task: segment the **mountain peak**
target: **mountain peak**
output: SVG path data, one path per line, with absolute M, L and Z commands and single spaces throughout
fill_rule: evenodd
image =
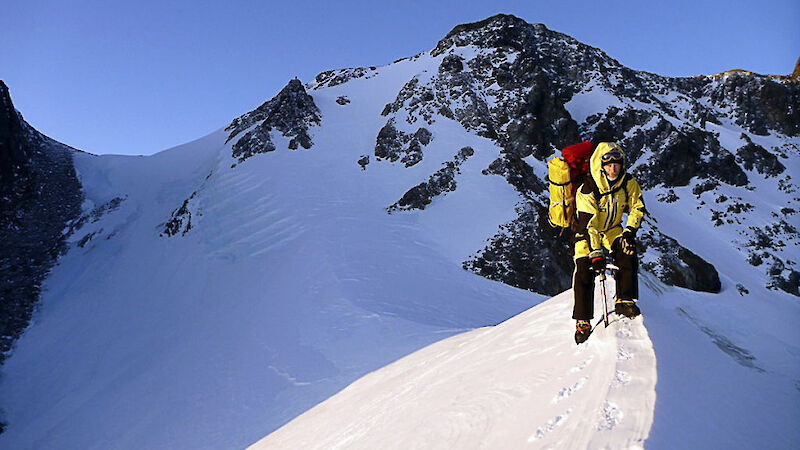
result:
M 445 39 L 452 36 L 466 31 L 470 31 L 500 27 L 518 26 L 525 27 L 532 25 L 525 20 L 513 15 L 500 13 L 482 20 L 475 22 L 460 24 L 454 27 L 445 37 Z
M 19 167 L 27 161 L 28 155 L 22 143 L 22 135 L 23 129 L 19 115 L 16 110 L 11 99 L 9 90 L 6 84 L 0 79 L 0 172 L 4 177 L 20 171 Z
M 550 31 L 545 25 L 540 23 L 532 24 L 518 17 L 508 14 L 498 14 L 480 21 L 457 25 L 440 41 L 432 52 L 435 57 L 454 45 L 458 46 L 473 45 L 484 47 L 510 47 L 521 50 L 526 39 L 540 32 Z
M 9 89 L 2 79 L 0 82 L 0 128 L 3 132 L 10 131 L 14 128 L 19 127 L 19 120 L 18 115 L 11 99 Z

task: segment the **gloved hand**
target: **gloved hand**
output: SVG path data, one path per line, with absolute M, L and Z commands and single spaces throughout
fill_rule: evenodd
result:
M 635 254 L 636 252 L 635 231 L 629 228 L 626 228 L 621 237 L 621 248 L 624 254 L 631 256 Z
M 595 272 L 601 273 L 605 271 L 606 267 L 606 260 L 604 256 L 600 255 L 595 257 L 591 259 L 591 267 Z

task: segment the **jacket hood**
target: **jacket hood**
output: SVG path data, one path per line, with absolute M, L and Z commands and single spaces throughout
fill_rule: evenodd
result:
M 591 175 L 597 186 L 601 194 L 609 192 L 621 182 L 625 174 L 627 166 L 627 158 L 623 150 L 618 144 L 611 142 L 600 142 L 592 155 L 590 161 L 590 169 Z M 618 150 L 622 155 L 622 169 L 618 178 L 611 185 L 602 170 L 602 156 L 613 150 Z

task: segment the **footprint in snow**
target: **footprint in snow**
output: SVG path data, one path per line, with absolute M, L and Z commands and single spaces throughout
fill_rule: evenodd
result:
M 623 414 L 616 404 L 606 401 L 601 412 L 601 417 L 596 429 L 600 430 L 612 430 L 623 420 Z
M 624 347 L 620 346 L 618 350 L 617 357 L 618 360 L 629 360 L 633 358 L 633 354 L 626 350 Z
M 633 336 L 633 332 L 628 328 L 619 328 L 617 332 L 617 337 L 620 338 L 629 338 Z
M 579 390 L 584 386 L 588 379 L 588 377 L 583 377 L 571 386 L 562 388 L 558 393 L 552 400 L 551 403 L 555 404 L 571 396 L 575 392 Z
M 562 414 L 555 417 L 556 418 L 551 419 L 544 425 L 538 428 L 536 432 L 529 437 L 528 442 L 533 442 L 537 440 L 541 439 L 550 432 L 562 425 L 568 418 L 572 410 L 571 408 Z
M 617 370 L 615 375 L 614 382 L 614 386 L 622 386 L 626 385 L 630 383 L 632 378 L 630 374 L 624 371 Z

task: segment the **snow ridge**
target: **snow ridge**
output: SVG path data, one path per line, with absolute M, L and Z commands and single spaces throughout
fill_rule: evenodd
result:
M 601 323 L 586 343 L 578 347 L 571 341 L 572 323 L 564 320 L 572 308 L 572 291 L 567 291 L 496 326 L 477 329 L 433 344 L 394 363 L 367 375 L 252 446 L 256 449 L 303 448 L 520 448 L 531 443 L 537 448 L 642 448 L 653 422 L 655 401 L 656 363 L 653 347 L 641 317 L 632 320 L 612 315 L 608 329 Z M 599 283 L 596 294 L 596 311 L 603 311 Z M 613 281 L 608 280 L 609 294 L 613 298 Z

